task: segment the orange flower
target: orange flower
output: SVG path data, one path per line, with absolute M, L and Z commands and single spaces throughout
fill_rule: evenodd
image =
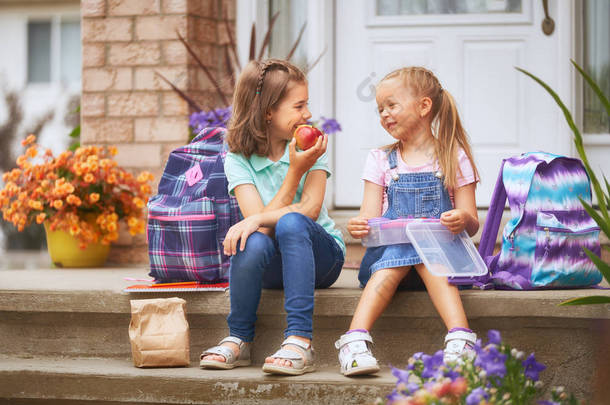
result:
M 46 213 L 42 212 L 44 213 L 41 213 L 36 216 L 36 220 L 37 224 L 42 224 L 46 218 Z
M 138 197 L 134 197 L 136 198 L 133 198 L 133 202 L 136 206 L 138 208 L 143 208 L 145 205 L 144 201 Z
M 36 147 L 34 145 L 26 150 L 26 154 L 25 155 L 30 158 L 33 158 L 37 156 L 38 152 Z
M 73 152 L 65 151 L 56 156 L 48 149 L 41 155 L 42 150 L 32 135 L 22 142 L 25 152 L 16 160 L 19 167 L 1 175 L 5 187 L 0 187 L 0 207 L 1 217 L 10 222 L 20 230 L 34 221 L 40 223 L 48 221 L 51 230 L 61 230 L 72 233 L 83 247 L 92 242 L 101 241 L 107 244 L 119 239 L 119 221 L 126 220 L 130 234 L 145 232 L 145 202 L 153 191 L 149 182 L 154 179 L 150 172 L 142 172 L 136 177 L 118 165 L 111 157 L 117 154 L 116 147 L 102 148 L 95 146 L 82 146 Z M 91 218 L 90 207 L 94 204 L 99 213 L 94 216 L 96 224 L 87 223 Z
M 27 136 L 25 140 L 22 140 L 21 144 L 25 147 L 26 146 L 31 144 L 35 142 L 36 138 L 35 135 L 31 134 Z
M 77 206 L 80 206 L 82 202 L 80 198 L 72 194 L 70 194 L 66 199 L 67 203 Z

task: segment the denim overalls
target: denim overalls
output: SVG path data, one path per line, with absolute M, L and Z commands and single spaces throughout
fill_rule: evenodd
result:
M 449 194 L 443 183 L 443 175 L 439 172 L 403 173 L 397 174 L 397 149 L 393 149 L 388 156 L 390 170 L 392 178 L 386 190 L 388 201 L 388 208 L 383 217 L 391 219 L 396 219 L 401 217 L 428 218 L 440 218 L 441 213 L 453 209 Z M 411 244 L 395 244 L 368 248 L 362 260 L 359 272 L 359 280 L 362 287 L 366 284 L 373 273 L 380 269 L 407 266 L 422 263 L 422 261 Z

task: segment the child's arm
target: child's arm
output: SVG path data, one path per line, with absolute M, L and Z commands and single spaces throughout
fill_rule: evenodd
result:
M 234 225 L 228 231 L 223 243 L 224 249 L 224 253 L 229 256 L 237 253 L 238 242 L 239 244 L 239 250 L 243 251 L 247 240 L 250 235 L 258 230 L 273 228 L 279 219 L 284 215 L 290 212 L 300 212 L 316 221 L 323 202 L 326 186 L 326 172 L 322 170 L 314 170 L 307 175 L 300 203 L 294 204 L 270 211 L 261 211 L 255 212 L 257 209 L 257 202 L 254 194 L 258 197 L 259 207 L 262 207 L 262 202 L 258 193 L 254 187 L 255 193 L 251 193 L 248 189 L 242 189 L 239 194 L 245 202 L 243 209 L 241 203 L 239 204 L 245 219 Z M 236 195 L 240 203 L 237 188 L 250 185 L 243 185 L 236 188 Z
M 361 238 L 367 235 L 369 231 L 368 219 L 380 216 L 382 213 L 382 207 L 384 187 L 369 181 L 365 180 L 363 200 L 360 211 L 359 216 L 350 219 L 347 228 L 351 236 L 355 238 Z
M 262 212 L 271 211 L 291 205 L 293 201 L 300 182 L 303 176 L 317 161 L 326 151 L 328 139 L 326 135 L 318 138 L 315 145 L 306 151 L 296 152 L 296 141 L 295 137 L 289 144 L 290 164 L 289 168 L 280 188 L 274 197 L 262 210 Z M 304 199 L 307 186 L 305 183 L 302 199 Z M 324 181 L 324 189 L 325 191 L 326 181 Z M 314 221 L 317 217 L 317 212 L 315 216 Z
M 471 183 L 462 187 L 456 188 L 454 195 L 455 209 L 442 213 L 440 219 L 442 224 L 446 226 L 452 233 L 456 234 L 462 232 L 465 228 L 470 237 L 477 233 L 479 227 L 478 214 L 476 206 L 475 195 L 476 183 Z

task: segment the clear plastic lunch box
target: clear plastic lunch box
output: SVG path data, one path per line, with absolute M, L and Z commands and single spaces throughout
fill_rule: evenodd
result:
M 427 268 L 432 274 L 440 276 L 479 276 L 487 273 L 487 267 L 467 233 L 463 231 L 459 234 L 454 234 L 450 231 L 436 219 L 423 219 L 403 218 L 392 220 L 385 218 L 373 218 L 368 221 L 370 227 L 368 235 L 361 240 L 366 247 L 372 247 L 395 244 L 411 243 Z

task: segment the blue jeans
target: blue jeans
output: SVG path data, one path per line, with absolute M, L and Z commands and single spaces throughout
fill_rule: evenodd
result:
M 332 236 L 313 220 L 299 213 L 288 213 L 280 218 L 275 227 L 275 239 L 257 231 L 249 236 L 244 251 L 239 252 L 231 258 L 230 276 L 230 289 L 231 311 L 227 319 L 231 335 L 250 343 L 254 338 L 256 315 L 262 288 L 279 289 L 283 288 L 285 296 L 285 309 L 287 313 L 287 327 L 284 333 L 285 337 L 295 335 L 311 339 L 313 330 L 314 288 L 327 288 L 335 282 L 339 275 L 344 262 L 344 254 Z

